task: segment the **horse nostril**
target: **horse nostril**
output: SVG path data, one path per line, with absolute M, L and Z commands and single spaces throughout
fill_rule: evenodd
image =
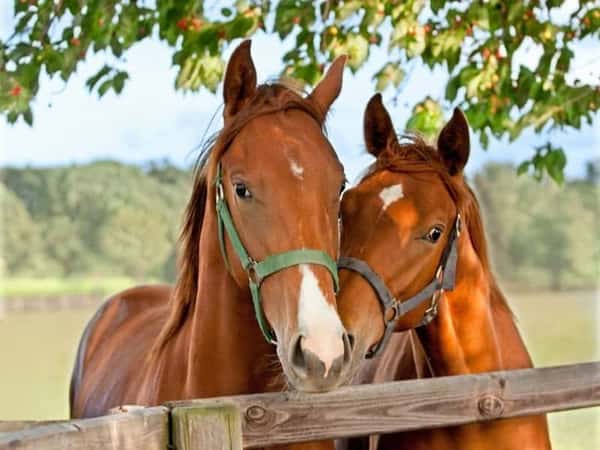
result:
M 297 369 L 304 371 L 306 367 L 306 362 L 304 352 L 302 348 L 302 341 L 303 337 L 302 335 L 298 335 L 295 341 L 292 346 L 291 359 L 292 365 Z
M 349 333 L 348 332 L 347 337 L 350 348 L 350 350 L 354 350 L 355 342 L 355 337 L 353 334 Z
M 354 335 L 346 333 L 344 333 L 342 337 L 344 345 L 344 349 L 343 362 L 346 364 L 350 361 L 354 347 L 355 341 Z

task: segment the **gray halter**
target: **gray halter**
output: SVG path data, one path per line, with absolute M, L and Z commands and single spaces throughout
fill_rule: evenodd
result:
M 431 298 L 430 307 L 426 310 L 423 318 L 416 327 L 427 325 L 437 316 L 439 298 L 444 291 L 452 291 L 455 286 L 457 263 L 457 239 L 460 235 L 461 223 L 460 213 L 458 214 L 442 256 L 434 279 L 417 294 L 405 300 L 398 300 L 390 291 L 381 277 L 364 261 L 351 257 L 341 257 L 338 261 L 338 268 L 350 270 L 358 273 L 363 276 L 373 289 L 381 305 L 385 327 L 384 335 L 380 341 L 370 348 L 366 355 L 368 359 L 378 355 L 385 347 L 395 327 L 397 320 L 420 306 L 426 300 Z M 392 314 L 388 320 L 388 314 L 390 310 Z

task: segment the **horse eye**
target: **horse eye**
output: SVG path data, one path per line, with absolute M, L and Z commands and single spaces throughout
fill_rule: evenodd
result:
M 236 195 L 240 198 L 247 199 L 251 198 L 253 196 L 252 195 L 244 183 L 234 183 L 234 187 Z
M 433 228 L 429 230 L 425 237 L 429 242 L 436 243 L 440 238 L 442 234 L 442 230 L 441 229 L 437 227 L 433 227 Z

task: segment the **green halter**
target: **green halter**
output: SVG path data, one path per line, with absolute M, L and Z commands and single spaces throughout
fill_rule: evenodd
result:
M 337 264 L 328 254 L 320 250 L 310 249 L 301 249 L 284 252 L 268 256 L 263 261 L 256 261 L 249 256 L 236 230 L 224 195 L 220 162 L 217 167 L 217 172 L 215 181 L 216 193 L 216 209 L 218 220 L 218 237 L 221 250 L 227 269 L 231 271 L 226 251 L 224 233 L 227 234 L 232 246 L 249 278 L 249 285 L 256 317 L 259 326 L 264 336 L 269 343 L 276 344 L 276 338 L 265 317 L 260 298 L 260 287 L 263 280 L 269 276 L 281 270 L 300 264 L 317 264 L 327 268 L 333 280 L 336 293 L 339 287 Z

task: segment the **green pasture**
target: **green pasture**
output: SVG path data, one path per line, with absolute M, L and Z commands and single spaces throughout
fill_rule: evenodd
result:
M 92 310 L 11 314 L 0 320 L 0 359 L 2 363 L 0 374 L 0 419 L 47 419 L 66 418 L 68 414 L 68 384 L 78 339 L 88 319 L 92 314 Z M 598 328 L 599 317 L 597 293 L 592 292 L 572 292 L 568 293 L 543 293 L 511 294 L 509 298 L 535 362 L 537 366 L 564 364 L 600 359 Z M 554 450 L 597 450 L 600 446 L 600 408 L 553 414 L 549 417 Z
M 536 366 L 547 366 L 596 360 L 600 360 L 600 317 L 599 292 L 584 292 L 511 294 L 509 300 Z M 554 450 L 600 450 L 600 408 L 593 408 L 550 414 L 549 418 L 551 437 Z
M 48 278 L 16 277 L 3 278 L 0 283 L 0 298 L 15 297 L 27 298 L 60 296 L 91 295 L 102 297 L 115 293 L 136 284 L 135 281 L 127 277 L 78 277 L 60 278 L 56 277 Z

